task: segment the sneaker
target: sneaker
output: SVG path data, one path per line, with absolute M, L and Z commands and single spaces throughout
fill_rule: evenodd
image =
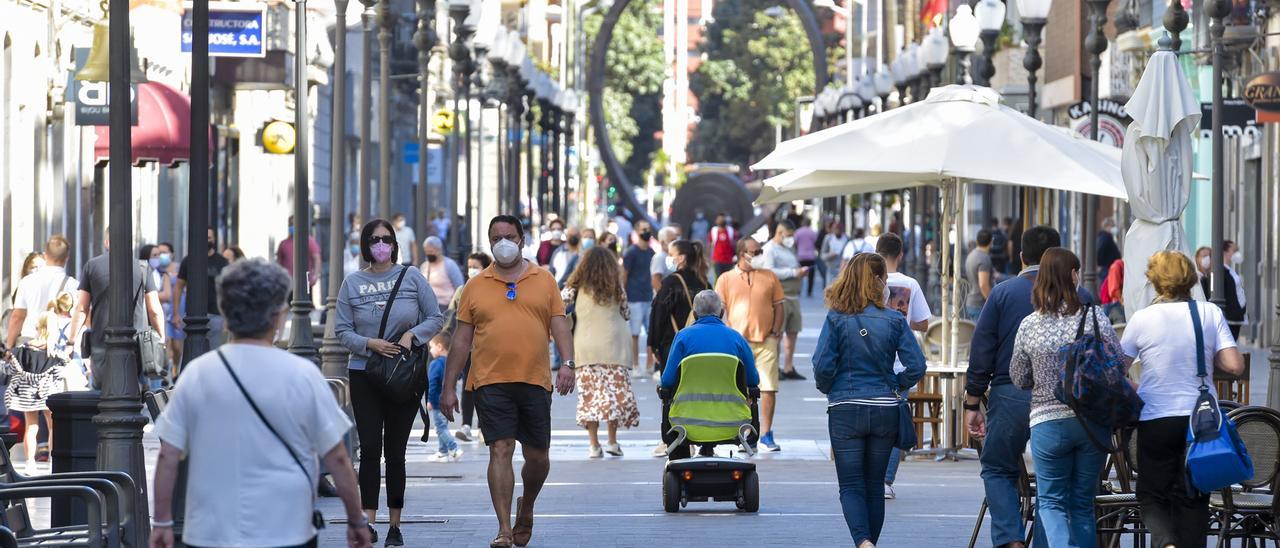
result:
M 623 456 L 623 451 L 618 443 L 611 443 L 606 446 L 605 452 L 612 456 L 619 457 Z
M 378 539 L 378 534 L 376 530 L 371 523 L 368 527 L 371 537 L 371 543 L 376 543 Z
M 464 425 L 454 433 L 454 437 L 459 440 L 465 442 L 470 442 L 474 439 L 469 425 Z M 424 432 L 424 442 L 427 435 Z
M 449 457 L 451 461 L 455 462 L 460 461 L 463 454 L 463 452 L 460 448 L 456 448 L 449 452 Z
M 788 371 L 784 371 L 780 373 L 780 378 L 784 380 L 805 380 L 808 378 L 797 371 L 793 369 L 794 370 Z
M 590 447 L 588 457 L 591 459 L 599 459 L 603 457 L 603 451 L 601 447 L 597 445 Z
M 449 453 L 442 452 L 438 452 L 427 458 L 431 462 L 441 463 L 450 462 L 450 457 Z
M 660 383 L 661 381 L 662 373 L 655 370 L 652 374 L 652 379 L 656 382 Z
M 654 457 L 666 457 L 667 453 L 668 447 L 666 443 L 660 443 L 652 450 L 651 455 Z
M 896 499 L 896 494 L 891 484 L 885 484 L 885 488 L 884 497 L 887 500 L 891 500 Z
M 386 536 L 384 546 L 404 546 L 403 538 L 399 528 L 391 525 Z
M 763 445 L 768 452 L 779 452 L 781 449 L 779 445 L 775 443 L 773 433 L 770 431 L 761 436 L 759 441 L 759 445 Z
M 631 369 L 630 375 L 632 379 L 641 379 L 645 377 L 645 373 L 643 369 L 638 367 Z

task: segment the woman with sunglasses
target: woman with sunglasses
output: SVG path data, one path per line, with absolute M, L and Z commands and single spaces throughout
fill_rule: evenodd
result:
M 371 266 L 346 276 L 337 300 L 337 336 L 351 353 L 349 364 L 350 394 L 361 444 L 359 474 L 362 507 L 366 512 L 375 543 L 377 534 L 371 525 L 376 522 L 380 485 L 380 461 L 385 458 L 387 494 L 390 527 L 385 538 L 385 546 L 404 546 L 399 528 L 405 488 L 405 455 L 408 439 L 418 407 L 418 401 L 398 403 L 385 396 L 364 373 L 366 361 L 376 354 L 392 358 L 403 349 L 424 345 L 441 329 L 444 319 L 431 286 L 416 267 L 399 265 L 399 249 L 393 226 L 386 220 L 376 219 L 363 226 L 360 235 L 361 257 Z M 402 278 L 393 302 L 388 302 L 398 278 Z M 384 312 L 387 318 L 385 329 L 381 328 Z

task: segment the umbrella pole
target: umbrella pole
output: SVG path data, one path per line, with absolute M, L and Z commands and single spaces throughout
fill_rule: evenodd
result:
M 940 252 L 940 276 L 942 329 L 941 345 L 942 355 L 945 359 L 950 356 L 950 338 L 946 335 L 950 332 L 951 318 L 951 282 L 952 273 L 950 257 L 951 251 L 948 237 L 950 224 L 950 210 L 949 191 L 950 185 L 944 183 L 939 188 L 939 196 L 941 203 L 941 215 L 937 236 Z
M 965 193 L 965 184 L 957 177 L 953 182 L 953 198 L 954 210 L 952 214 L 952 222 L 955 228 L 956 238 L 956 251 L 952 256 L 953 263 L 952 267 L 953 299 L 952 310 L 955 321 L 951 322 L 949 335 L 951 342 L 949 359 L 951 366 L 955 367 L 959 365 L 958 347 L 959 343 L 959 326 L 961 303 L 961 297 L 959 293 L 959 277 L 958 273 L 962 268 L 962 255 L 960 251 L 963 244 L 967 241 L 963 224 L 959 222 L 963 215 L 966 200 Z

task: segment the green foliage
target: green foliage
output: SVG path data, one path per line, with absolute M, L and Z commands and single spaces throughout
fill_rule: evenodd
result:
M 772 150 L 775 144 L 775 125 L 790 127 L 794 122 L 797 97 L 814 93 L 812 59 L 807 37 L 799 17 L 789 10 L 781 8 L 776 0 L 737 0 L 716 3 L 713 24 L 708 27 L 702 48 L 707 59 L 691 78 L 691 88 L 699 98 L 701 122 L 696 128 L 689 152 L 695 162 L 729 162 L 744 166 Z
M 655 29 L 661 29 L 662 18 L 650 1 L 633 0 L 623 13 L 614 29 L 612 39 L 606 57 L 606 84 L 602 100 L 611 143 L 630 180 L 638 181 L 650 164 L 653 153 L 659 146 L 653 134 L 661 129 L 662 121 L 660 112 L 662 84 L 665 77 L 665 64 L 661 38 Z M 584 29 L 592 46 L 603 20 L 602 13 L 596 13 L 584 20 Z

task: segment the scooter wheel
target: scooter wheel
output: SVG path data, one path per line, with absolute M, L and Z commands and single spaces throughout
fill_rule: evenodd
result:
M 665 511 L 669 513 L 675 513 L 679 512 L 681 505 L 681 487 L 680 480 L 675 472 L 668 471 L 664 473 L 662 485 L 663 506 Z
M 758 473 L 754 471 L 748 471 L 743 478 L 743 496 L 744 502 L 739 508 L 745 512 L 754 513 L 759 510 L 759 498 L 760 494 Z

